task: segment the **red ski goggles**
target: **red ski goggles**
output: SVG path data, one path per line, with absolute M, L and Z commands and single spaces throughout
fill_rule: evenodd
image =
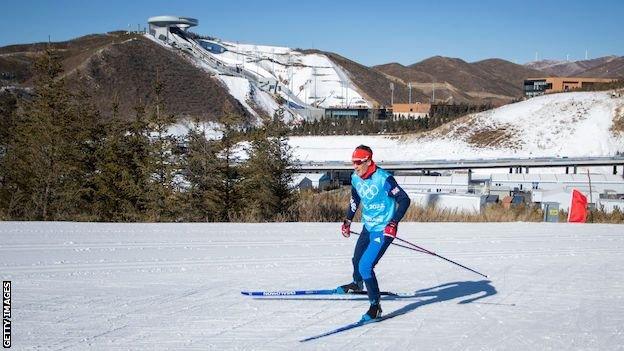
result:
M 367 161 L 369 160 L 367 159 L 355 159 L 351 161 L 353 162 L 352 163 L 356 165 L 360 165 L 366 162 Z

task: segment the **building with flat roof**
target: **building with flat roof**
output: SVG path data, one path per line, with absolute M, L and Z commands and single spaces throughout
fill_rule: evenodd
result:
M 369 118 L 370 109 L 366 107 L 355 107 L 351 108 L 337 107 L 330 107 L 325 109 L 325 118 L 358 118 L 362 119 Z
M 607 78 L 596 78 L 574 77 L 547 77 L 545 78 L 529 78 L 524 81 L 523 91 L 526 97 L 532 97 L 545 94 L 552 93 L 569 91 L 586 87 L 598 83 L 607 83 L 615 81 L 617 79 Z
M 417 103 L 408 104 L 402 103 L 392 105 L 392 112 L 394 120 L 398 119 L 415 118 L 424 117 L 428 117 L 431 108 L 431 104 L 427 103 L 421 103 L 417 102 Z
M 198 20 L 193 18 L 188 17 L 172 16 L 155 16 L 148 19 L 149 29 L 149 33 L 156 38 L 161 40 L 165 42 L 169 42 L 169 33 L 173 30 L 179 30 L 186 31 L 189 27 L 198 26 Z

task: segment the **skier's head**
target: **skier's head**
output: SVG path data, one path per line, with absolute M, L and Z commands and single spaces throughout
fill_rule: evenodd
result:
M 354 151 L 352 155 L 352 161 L 355 172 L 361 177 L 366 173 L 368 169 L 372 162 L 373 153 L 370 147 L 363 145 L 359 145 Z

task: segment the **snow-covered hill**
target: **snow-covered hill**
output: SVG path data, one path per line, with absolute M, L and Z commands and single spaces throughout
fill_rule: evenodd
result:
M 361 143 L 373 147 L 377 160 L 392 161 L 518 157 L 540 157 L 609 156 L 624 151 L 624 99 L 623 93 L 607 92 L 577 92 L 547 95 L 508 105 L 492 110 L 469 115 L 428 133 L 403 136 L 341 136 L 319 137 L 291 137 L 290 142 L 295 148 L 295 156 L 302 161 L 343 161 L 348 159 L 353 148 Z M 614 127 L 614 121 L 619 121 L 620 127 Z
M 303 119 L 316 119 L 322 116 L 320 108 L 353 106 L 372 107 L 372 103 L 363 98 L 358 89 L 348 76 L 347 72 L 324 55 L 319 53 L 307 54 L 286 47 L 243 44 L 219 40 L 193 39 L 182 31 L 172 31 L 168 41 L 157 39 L 147 33 L 146 37 L 168 48 L 182 51 L 190 56 L 196 64 L 213 74 L 227 87 L 231 94 L 253 115 L 257 116 L 260 111 L 271 116 L 279 107 L 285 109 L 287 117 Z

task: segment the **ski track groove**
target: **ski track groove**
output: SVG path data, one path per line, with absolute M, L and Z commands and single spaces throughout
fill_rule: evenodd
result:
M 63 333 L 41 330 L 18 334 L 30 348 L 73 349 L 225 349 L 366 349 L 370 340 L 381 341 L 377 349 L 441 349 L 438 342 L 453 333 L 445 347 L 451 350 L 470 349 L 617 349 L 623 340 L 621 309 L 624 269 L 621 264 L 624 250 L 623 226 L 581 226 L 516 223 L 468 225 L 456 224 L 408 224 L 401 227 L 441 232 L 436 235 L 410 234 L 402 237 L 437 253 L 488 274 L 498 293 L 483 300 L 491 303 L 457 304 L 464 296 L 420 305 L 397 317 L 301 345 L 297 341 L 356 321 L 369 305 L 367 301 L 281 301 L 258 301 L 239 296 L 240 289 L 254 286 L 273 290 L 302 289 L 348 277 L 354 240 L 338 237 L 336 224 L 292 224 L 293 239 L 281 239 L 286 225 L 233 225 L 227 239 L 206 234 L 231 227 L 223 224 L 187 227 L 170 241 L 164 239 L 175 226 L 160 231 L 158 225 L 129 225 L 127 230 L 63 230 L 61 225 L 52 223 L 52 229 L 11 231 L 3 229 L 12 226 L 25 227 L 49 224 L 0 223 L 0 269 L 15 281 L 15 296 L 22 296 L 15 310 L 24 325 L 34 328 L 41 323 L 45 328 L 70 327 Z M 448 282 L 471 282 L 480 279 L 437 258 L 395 247 L 385 255 L 379 266 L 385 281 L 401 284 L 398 290 L 407 286 L 431 287 Z M 414 302 L 404 300 L 384 301 L 384 312 L 391 313 Z M 179 326 L 172 331 L 161 319 L 170 317 Z M 299 281 L 301 272 L 310 274 L 310 278 Z M 121 339 L 121 344 L 111 344 L 110 339 Z M 551 233 L 556 227 L 565 233 Z
M 2 265 L 15 273 L 31 273 L 104 270 L 109 269 L 120 270 L 154 268 L 172 268 L 196 266 L 242 266 L 249 265 L 305 263 L 332 262 L 349 260 L 351 256 L 345 255 L 327 257 L 311 256 L 283 257 L 275 258 L 275 257 L 244 259 L 239 257 L 218 259 L 213 258 L 197 259 L 151 261 L 98 262 L 94 263 L 87 262 L 43 264 L 39 265 Z M 487 251 L 479 253 L 470 253 L 454 252 L 444 253 L 448 256 L 468 258 L 477 257 L 481 260 L 488 258 L 520 258 L 549 256 L 556 257 L 566 256 L 570 257 L 600 255 L 610 254 L 621 256 L 623 251 L 619 246 L 610 248 L 599 248 L 579 250 L 578 249 L 532 250 Z M 387 254 L 383 261 L 400 259 L 407 256 Z

